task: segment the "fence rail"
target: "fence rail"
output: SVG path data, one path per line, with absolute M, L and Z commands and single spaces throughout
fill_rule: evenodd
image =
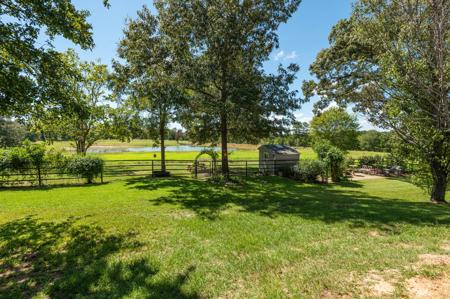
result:
M 69 174 L 58 168 L 45 166 L 40 169 L 33 168 L 19 169 L 15 171 L 6 171 L 0 172 L 0 187 L 19 186 L 41 186 L 46 185 L 84 183 L 85 179 Z M 102 173 L 97 179 L 97 181 L 106 182 L 128 177 L 151 177 L 161 170 L 161 160 L 114 160 L 105 162 Z M 206 178 L 221 173 L 222 161 L 202 160 L 195 161 L 189 160 L 166 160 L 166 170 L 172 176 L 180 176 L 198 178 Z M 260 160 L 229 160 L 229 166 L 230 174 L 237 176 L 251 176 L 260 172 Z M 275 162 L 271 161 L 273 167 L 278 167 L 288 161 L 281 161 Z M 266 162 L 265 166 L 270 165 Z

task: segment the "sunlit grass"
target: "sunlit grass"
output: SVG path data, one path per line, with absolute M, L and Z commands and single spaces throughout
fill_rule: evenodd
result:
M 328 185 L 307 185 L 276 177 L 261 177 L 244 180 L 238 185 L 223 186 L 190 179 L 130 179 L 102 185 L 8 190 L 0 190 L 0 297 L 13 298 L 27 297 L 58 298 L 70 296 L 100 298 L 250 298 L 318 298 L 324 294 L 364 297 L 360 284 L 369 271 L 397 269 L 402 279 L 427 271 L 417 266 L 418 255 L 424 253 L 446 254 L 441 245 L 450 240 L 450 207 L 429 204 L 423 191 L 403 181 L 386 179 Z M 433 275 L 438 276 L 450 269 L 443 267 L 433 267 Z M 402 297 L 405 291 L 401 279 L 395 294 Z

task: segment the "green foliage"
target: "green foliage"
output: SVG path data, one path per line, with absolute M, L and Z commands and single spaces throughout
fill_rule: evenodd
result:
M 74 156 L 67 161 L 66 169 L 68 173 L 75 175 L 79 177 L 86 178 L 88 184 L 93 183 L 94 179 L 101 175 L 103 168 L 104 163 L 103 160 L 97 157 L 83 156 Z
M 320 142 L 316 142 L 313 147 L 314 151 L 317 153 L 319 160 L 324 162 L 326 166 L 327 172 L 327 177 L 330 176 L 333 182 L 339 182 L 342 178 L 344 174 L 345 168 L 345 152 L 334 146 L 330 142 L 326 141 L 322 141 Z
M 20 145 L 23 140 L 24 140 L 26 135 L 26 131 L 25 127 L 15 121 L 0 118 L 0 148 L 5 147 L 12 147 Z
M 381 132 L 374 130 L 368 130 L 370 131 L 361 132 L 358 138 L 359 145 L 359 149 L 367 151 L 384 152 L 389 151 L 390 147 L 389 143 L 391 132 Z
M 314 160 L 308 159 L 306 160 L 302 160 L 299 164 L 298 168 L 295 172 L 295 179 L 296 179 L 302 182 L 313 183 L 318 181 L 319 177 L 323 178 L 327 176 L 327 167 L 326 162 L 319 160 Z
M 341 106 L 352 104 L 358 112 L 365 114 L 371 122 L 379 126 L 393 131 L 400 141 L 397 146 L 402 147 L 403 159 L 429 165 L 429 167 L 420 167 L 416 171 L 428 171 L 433 178 L 433 186 L 431 190 L 431 200 L 438 202 L 445 202 L 445 192 L 450 176 L 450 83 L 450 50 L 448 46 L 450 31 L 450 1 L 443 0 L 423 1 L 377 0 L 360 0 L 355 2 L 352 14 L 349 18 L 341 21 L 334 27 L 329 38 L 331 46 L 320 52 L 311 67 L 312 74 L 318 78 L 318 82 L 309 82 L 304 84 L 304 92 L 308 98 L 316 94 L 321 98 L 315 108 L 320 110 L 329 105 L 333 99 Z
M 363 156 L 358 159 L 359 161 L 359 167 L 365 166 L 369 166 L 379 168 L 383 168 L 385 165 L 385 157 L 378 155 L 374 155 L 376 156 Z
M 140 130 L 144 132 L 149 137 L 154 140 L 155 145 L 161 145 L 161 171 L 165 173 L 165 139 L 167 132 L 167 125 L 174 120 L 176 111 L 185 102 L 185 97 L 177 79 L 175 61 L 173 50 L 166 33 L 161 30 L 158 18 L 152 15 L 150 10 L 144 6 L 135 20 L 129 20 L 124 31 L 124 38 L 119 42 L 118 55 L 124 63 L 114 62 L 115 75 L 113 79 L 115 96 L 121 107 L 122 117 L 140 126 Z
M 311 123 L 311 133 L 312 139 L 316 142 L 323 140 L 326 140 L 334 146 L 340 149 L 344 150 L 357 149 L 358 142 L 357 138 L 358 134 L 359 125 L 355 116 L 349 115 L 345 110 L 338 108 L 331 108 L 314 117 Z
M 38 185 L 42 185 L 42 180 L 50 168 L 47 164 L 47 157 L 51 156 L 46 154 L 46 148 L 44 144 L 33 143 L 26 141 L 19 147 L 14 147 L 0 152 L 0 173 L 3 178 L 9 178 L 12 174 L 19 177 L 24 180 L 29 180 L 33 182 L 37 181 Z
M 30 107 L 46 104 L 50 102 L 62 104 L 66 98 L 66 93 L 61 91 L 64 86 L 59 79 L 59 74 L 65 72 L 64 67 L 59 55 L 52 47 L 52 41 L 57 37 L 63 37 L 86 49 L 93 48 L 92 27 L 87 21 L 90 12 L 84 10 L 77 10 L 70 0 L 47 0 L 43 1 L 27 0 L 3 0 L 0 5 L 0 116 L 11 115 L 22 115 L 30 112 Z M 107 5 L 107 1 L 103 2 Z
M 66 95 L 66 104 L 62 106 L 58 105 L 49 105 L 37 107 L 32 120 L 34 130 L 44 133 L 46 137 L 46 141 L 50 142 L 63 136 L 75 143 L 77 153 L 84 154 L 97 140 L 108 137 L 112 129 L 111 119 L 112 109 L 107 102 L 107 95 L 108 71 L 106 65 L 90 62 L 82 62 L 72 49 L 60 56 L 69 75 L 61 74 Z
M 180 120 L 187 129 L 194 143 L 222 143 L 222 170 L 225 175 L 229 175 L 227 146 L 229 138 L 236 141 L 256 141 L 288 126 L 294 119 L 292 111 L 300 106 L 296 91 L 290 91 L 289 86 L 293 83 L 299 66 L 291 65 L 286 68 L 280 66 L 277 75 L 266 75 L 262 66 L 278 43 L 277 30 L 280 24 L 285 23 L 296 10 L 301 1 L 295 0 L 261 1 L 251 2 L 214 0 L 206 1 L 191 0 L 187 1 L 167 0 L 158 0 L 153 2 L 157 10 L 160 25 L 176 55 L 173 60 L 179 82 L 188 93 L 191 99 L 180 116 Z

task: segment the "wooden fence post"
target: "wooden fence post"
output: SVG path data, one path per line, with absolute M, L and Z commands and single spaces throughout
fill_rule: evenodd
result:
M 38 174 L 38 184 L 40 188 L 42 185 L 41 169 L 39 165 L 37 168 Z
M 247 178 L 248 174 L 248 162 L 246 159 L 245 164 L 245 175 Z
M 198 162 L 196 161 L 195 160 L 194 165 L 195 178 L 198 178 Z
M 104 170 L 102 167 L 101 174 L 101 182 L 103 185 L 104 181 Z
M 154 172 L 154 160 L 152 160 L 152 176 Z

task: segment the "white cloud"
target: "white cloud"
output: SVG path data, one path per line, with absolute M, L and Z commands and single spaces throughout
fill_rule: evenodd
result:
M 304 122 L 308 122 L 308 123 L 312 120 L 313 116 L 312 114 L 308 115 L 305 114 L 305 113 L 298 111 L 294 113 L 294 115 L 297 121 Z
M 277 61 L 282 60 L 285 55 L 284 51 L 282 50 L 281 50 L 276 54 L 275 55 L 274 59 Z
M 287 53 L 282 50 L 279 50 L 274 56 L 275 61 L 282 61 L 293 60 L 297 58 L 298 56 L 296 52 L 297 51 L 294 51 Z
M 297 51 L 292 51 L 292 52 L 288 54 L 285 56 L 285 60 L 292 60 L 297 58 L 298 56 L 296 52 Z

